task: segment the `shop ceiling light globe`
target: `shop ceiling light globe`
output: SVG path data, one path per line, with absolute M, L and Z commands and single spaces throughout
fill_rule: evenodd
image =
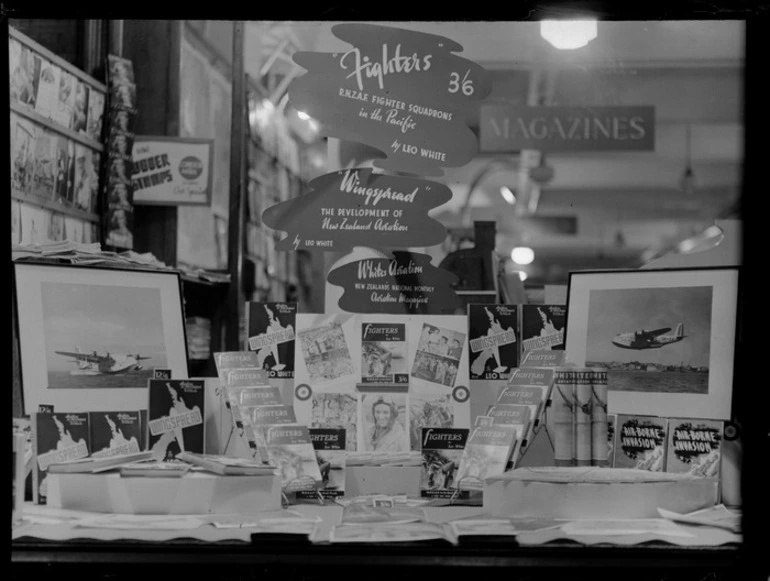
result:
M 597 20 L 543 20 L 541 23 L 541 36 L 556 48 L 563 50 L 572 50 L 586 46 L 589 42 L 597 37 Z
M 531 248 L 527 247 L 515 247 L 511 252 L 511 259 L 517 264 L 522 265 L 526 265 L 531 264 L 534 260 L 534 252 Z

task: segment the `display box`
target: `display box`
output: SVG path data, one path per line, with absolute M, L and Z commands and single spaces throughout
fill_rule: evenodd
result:
M 117 472 L 97 474 L 48 474 L 48 505 L 57 508 L 105 513 L 130 514 L 256 514 L 262 511 L 281 508 L 281 494 L 280 479 L 274 475 L 256 476 L 223 476 L 201 472 L 191 472 L 181 477 L 123 477 Z
M 346 475 L 345 496 L 350 497 L 373 494 L 400 495 L 406 494 L 411 497 L 420 497 L 420 482 L 422 470 L 422 466 L 346 466 Z
M 687 513 L 718 504 L 718 478 L 695 477 L 686 474 L 658 473 L 639 470 L 590 467 L 568 467 L 560 468 L 546 467 L 542 468 L 520 468 L 485 480 L 483 499 L 484 511 L 498 515 L 547 517 L 571 519 L 632 518 L 659 518 L 658 507 L 680 513 Z

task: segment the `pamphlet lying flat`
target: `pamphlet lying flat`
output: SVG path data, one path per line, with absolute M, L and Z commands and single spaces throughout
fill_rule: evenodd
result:
M 569 522 L 562 526 L 562 532 L 572 535 L 598 535 L 605 536 L 649 534 L 680 537 L 694 537 L 697 536 L 687 531 L 670 521 L 663 519 L 618 519 L 616 520 L 582 520 Z
M 397 525 L 362 525 L 358 526 L 342 525 L 335 526 L 331 530 L 329 540 L 333 543 L 372 543 L 395 542 L 407 542 L 441 540 L 456 544 L 455 540 L 450 532 L 442 525 L 433 523 L 420 522 Z
M 49 474 L 78 473 L 95 473 L 102 472 L 120 467 L 132 463 L 153 458 L 153 453 L 148 451 L 129 454 L 99 458 L 88 457 L 64 463 L 50 464 L 48 470 Z
M 716 506 L 700 510 L 684 515 L 663 509 L 657 509 L 661 516 L 672 521 L 684 523 L 716 527 L 725 529 L 735 533 L 741 533 L 741 518 L 740 514 L 734 513 L 729 510 L 722 504 Z
M 77 527 L 120 529 L 132 530 L 132 529 L 155 530 L 196 529 L 206 523 L 196 517 L 185 515 L 140 515 L 118 514 L 106 514 L 95 517 L 83 519 L 74 523 Z
M 178 459 L 189 463 L 220 475 L 249 475 L 254 476 L 275 474 L 276 467 L 253 460 L 218 455 L 200 454 L 189 452 L 182 452 L 177 455 Z
M 344 507 L 342 517 L 341 523 L 345 525 L 392 524 L 401 524 L 415 522 L 427 522 L 425 510 L 419 507 L 413 507 L 402 504 L 395 504 L 392 506 L 376 506 L 372 503 L 353 503 Z
M 449 523 L 453 533 L 456 537 L 465 536 L 514 536 L 519 533 L 509 519 L 497 519 L 493 518 L 485 519 L 475 518 L 473 519 L 465 519 L 454 521 Z

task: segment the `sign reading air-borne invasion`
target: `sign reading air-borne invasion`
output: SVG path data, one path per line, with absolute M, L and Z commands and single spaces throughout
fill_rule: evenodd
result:
M 351 50 L 336 53 L 298 52 L 292 59 L 309 72 L 293 81 L 289 89 L 290 106 L 320 120 L 324 134 L 346 140 L 355 141 L 374 147 L 382 152 L 382 158 L 375 161 L 375 166 L 386 170 L 431 176 L 443 175 L 442 167 L 460 167 L 470 162 L 478 150 L 478 140 L 466 123 L 467 106 L 488 97 L 492 85 L 490 75 L 479 65 L 454 54 L 464 49 L 460 44 L 441 36 L 377 25 L 348 23 L 332 26 L 335 37 L 352 44 Z
M 428 216 L 428 211 L 449 201 L 453 195 L 446 185 L 421 179 L 373 173 L 370 168 L 354 168 L 326 174 L 311 181 L 309 193 L 273 206 L 264 211 L 262 217 L 263 222 L 272 229 L 285 231 L 289 234 L 275 245 L 278 250 L 305 250 L 338 251 L 352 249 L 355 245 L 391 248 L 425 247 L 441 243 L 446 237 L 445 227 L 439 222 Z
M 460 303 L 452 287 L 457 280 L 456 276 L 448 271 L 431 265 L 429 255 L 402 251 L 393 251 L 393 258 L 374 258 L 351 262 L 335 269 L 330 272 L 327 279 L 329 283 L 342 287 L 345 291 L 339 300 L 339 306 L 342 310 L 353 313 L 438 314 L 454 314 Z

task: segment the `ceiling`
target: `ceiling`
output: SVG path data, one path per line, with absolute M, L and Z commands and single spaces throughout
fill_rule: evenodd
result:
M 548 79 L 547 105 L 655 105 L 656 135 L 654 152 L 572 152 L 547 154 L 546 163 L 555 169 L 553 180 L 536 189 L 535 217 L 570 216 L 578 221 L 575 234 L 558 234 L 531 225 L 520 202 L 511 207 L 501 196 L 500 186 L 508 186 L 526 200 L 533 196 L 522 177 L 522 157 L 516 152 L 502 155 L 481 153 L 463 168 L 448 168 L 443 179 L 453 190 L 453 199 L 434 213 L 448 226 L 463 226 L 470 220 L 497 220 L 499 252 L 507 254 L 514 245 L 527 244 L 535 249 L 536 260 L 528 269 L 534 282 L 563 283 L 569 270 L 640 265 L 644 255 L 698 233 L 735 207 L 740 192 L 743 136 L 742 101 L 744 53 L 744 24 L 739 21 L 643 21 L 635 22 L 599 22 L 598 37 L 583 48 L 572 51 L 559 51 L 541 39 L 537 22 L 377 22 L 445 36 L 463 45 L 462 56 L 483 65 L 493 77 L 493 90 L 486 103 L 530 104 L 535 79 Z M 276 48 L 330 52 L 350 48 L 331 33 L 332 22 L 257 22 L 249 25 L 247 66 L 257 70 Z M 692 165 L 697 181 L 696 193 L 684 194 L 678 187 L 687 162 L 688 130 Z M 290 59 L 278 59 L 273 70 L 288 71 L 292 66 Z M 468 125 L 478 132 L 478 108 L 468 115 Z M 485 175 L 469 197 L 469 186 L 483 171 Z

